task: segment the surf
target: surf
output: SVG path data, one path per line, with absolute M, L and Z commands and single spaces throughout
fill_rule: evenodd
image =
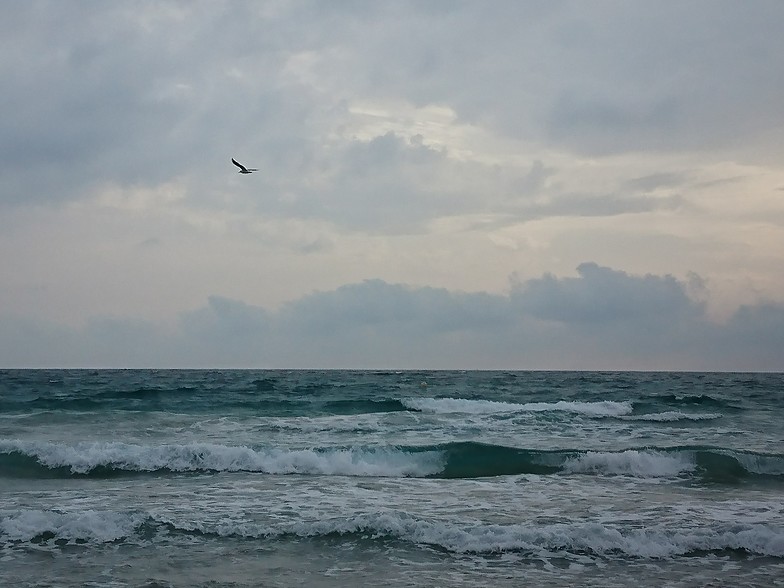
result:
M 305 475 L 363 477 L 423 477 L 465 479 L 518 475 L 565 475 L 626 476 L 640 479 L 699 480 L 705 483 L 735 483 L 745 480 L 764 479 L 777 482 L 784 482 L 784 455 L 748 452 L 712 447 L 637 448 L 617 451 L 594 451 L 571 449 L 548 450 L 510 447 L 474 442 L 453 442 L 420 446 L 373 446 L 290 448 L 235 446 L 207 443 L 146 445 L 116 442 L 84 442 L 73 444 L 11 440 L 0 440 L 0 462 L 4 477 L 29 478 L 53 478 L 79 476 L 108 477 L 158 472 L 173 474 L 185 473 L 244 472 L 273 475 Z
M 763 524 L 740 524 L 716 523 L 686 530 L 662 526 L 640 529 L 620 529 L 610 524 L 575 522 L 538 525 L 525 523 L 503 524 L 463 524 L 452 521 L 420 518 L 394 510 L 359 514 L 347 517 L 272 523 L 258 523 L 244 520 L 219 522 L 190 522 L 143 512 L 119 512 L 92 510 L 65 512 L 30 509 L 0 510 L 0 546 L 24 543 L 62 547 L 70 544 L 151 543 L 158 537 L 187 536 L 205 541 L 242 540 L 271 545 L 282 542 L 337 540 L 344 543 L 399 541 L 422 547 L 434 547 L 454 554 L 484 554 L 517 553 L 534 557 L 551 557 L 558 554 L 588 555 L 604 559 L 622 557 L 657 559 L 712 553 L 719 555 L 740 552 L 755 556 L 784 557 L 784 534 L 781 529 Z

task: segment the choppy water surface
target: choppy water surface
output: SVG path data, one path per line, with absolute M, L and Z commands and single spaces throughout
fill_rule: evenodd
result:
M 604 586 L 784 585 L 784 376 L 775 374 L 724 374 L 540 372 L 166 371 L 0 370 L 0 584 L 22 586 L 333 586 L 372 581 L 378 585 L 476 586 L 488 584 L 554 586 L 573 584 Z

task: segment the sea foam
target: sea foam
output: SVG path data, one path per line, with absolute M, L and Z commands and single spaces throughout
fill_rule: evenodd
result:
M 310 474 L 364 476 L 426 476 L 440 472 L 444 465 L 444 455 L 438 451 L 407 452 L 394 448 L 277 449 L 254 449 L 244 446 L 230 446 L 202 443 L 148 446 L 116 442 L 77 443 L 73 446 L 46 442 L 0 441 L 0 451 L 5 453 L 16 452 L 35 458 L 39 463 L 49 468 L 68 468 L 74 474 L 87 474 L 99 468 L 132 471 L 152 471 L 167 470 L 175 472 L 210 471 L 244 471 L 274 474 Z
M 664 411 L 666 412 L 642 414 L 630 416 L 621 416 L 620 418 L 627 420 L 661 422 L 672 422 L 684 420 L 691 421 L 713 420 L 722 418 L 722 415 L 717 413 L 686 413 L 679 411 Z
M 210 523 L 203 521 L 180 522 L 171 518 L 160 519 L 148 514 L 93 511 L 63 513 L 43 510 L 0 511 L 0 542 L 45 542 L 54 541 L 101 543 L 121 541 L 143 542 L 153 540 L 156 533 L 197 535 L 265 541 L 285 541 L 298 538 L 341 537 L 349 541 L 358 535 L 374 540 L 392 538 L 418 545 L 435 546 L 450 552 L 483 554 L 513 552 L 529 553 L 541 557 L 561 556 L 567 553 L 588 554 L 604 558 L 620 556 L 654 559 L 678 557 L 697 552 L 743 551 L 754 555 L 784 557 L 784 531 L 774 526 L 763 524 L 732 524 L 720 523 L 692 528 L 673 529 L 666 526 L 622 530 L 606 524 L 577 522 L 542 525 L 523 523 L 507 524 L 462 524 L 450 521 L 426 520 L 393 510 L 347 517 L 332 517 L 320 520 L 267 524 L 226 520 Z
M 515 524 L 505 525 L 481 524 L 465 525 L 444 521 L 422 520 L 403 513 L 391 512 L 360 515 L 353 518 L 297 523 L 281 529 L 281 533 L 308 537 L 359 533 L 377 538 L 388 536 L 418 544 L 432 545 L 457 553 L 531 552 L 546 556 L 565 551 L 603 556 L 618 554 L 646 558 L 659 558 L 683 555 L 696 551 L 744 550 L 750 553 L 780 557 L 784 555 L 784 531 L 767 525 L 752 525 L 675 530 L 664 527 L 653 529 L 621 530 L 599 523 L 575 523 L 544 525 Z
M 565 461 L 564 471 L 571 473 L 595 473 L 615 475 L 624 475 L 643 478 L 673 477 L 694 471 L 696 466 L 692 453 L 686 452 L 672 455 L 653 451 L 629 450 L 617 453 L 590 451 L 576 458 Z
M 21 510 L 0 512 L 0 540 L 8 541 L 60 540 L 86 542 L 109 542 L 119 540 L 133 535 L 146 518 L 143 515 L 90 510 L 73 513 L 64 513 L 46 510 Z
M 409 409 L 424 412 L 448 414 L 450 413 L 487 414 L 513 412 L 542 412 L 555 411 L 573 413 L 596 417 L 614 417 L 630 414 L 633 410 L 630 402 L 603 401 L 593 402 L 567 401 L 526 403 L 521 404 L 484 400 L 477 400 L 454 398 L 405 398 L 400 401 Z

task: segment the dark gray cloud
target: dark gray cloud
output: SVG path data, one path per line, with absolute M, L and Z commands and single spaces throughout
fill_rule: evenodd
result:
M 229 341 L 233 339 L 248 337 L 252 338 L 263 336 L 268 329 L 269 318 L 267 312 L 263 309 L 251 306 L 243 302 L 217 296 L 210 296 L 207 307 L 196 311 L 187 312 L 183 315 L 182 324 L 187 334 L 197 338 L 202 338 L 206 335 Z
M 578 268 L 578 277 L 559 278 L 549 275 L 515 284 L 508 296 L 413 287 L 372 280 L 306 296 L 273 312 L 235 300 L 212 297 L 205 308 L 183 314 L 175 332 L 143 322 L 117 319 L 95 319 L 82 330 L 8 319 L 1 320 L 0 348 L 5 365 L 101 366 L 366 367 L 403 368 L 650 369 L 784 370 L 784 305 L 770 304 L 743 307 L 725 324 L 714 323 L 704 314 L 704 305 L 688 296 L 691 285 L 669 276 L 636 276 L 587 262 Z
M 707 340 L 708 346 L 713 350 L 712 356 L 721 359 L 726 365 L 736 361 L 745 362 L 749 364 L 768 365 L 773 369 L 779 371 L 784 370 L 781 366 L 784 355 L 784 304 L 762 303 L 757 305 L 744 305 L 734 313 L 725 326 L 713 327 L 711 335 L 716 335 Z
M 702 308 L 688 297 L 686 286 L 671 276 L 657 276 L 649 275 L 638 277 L 592 263 L 583 263 L 577 268 L 578 278 L 560 278 L 550 275 L 529 281 L 515 288 L 512 296 L 522 309 L 538 318 L 579 325 L 586 325 L 646 322 L 679 321 L 702 314 Z
M 297 325 L 301 331 L 328 337 L 333 333 L 342 329 L 371 328 L 398 330 L 402 329 L 418 336 L 455 331 L 482 329 L 494 330 L 503 325 L 508 318 L 509 313 L 507 297 L 482 293 L 467 294 L 450 292 L 446 289 L 430 288 L 413 288 L 398 284 L 389 284 L 380 280 L 369 280 L 362 283 L 343 286 L 334 291 L 315 293 L 287 305 L 281 312 L 280 318 L 288 325 Z

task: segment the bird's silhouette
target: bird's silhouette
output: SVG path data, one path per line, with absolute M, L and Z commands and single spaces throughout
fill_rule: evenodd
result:
M 231 160 L 233 164 L 240 168 L 239 172 L 237 173 L 245 174 L 249 174 L 253 172 L 258 171 L 256 168 L 247 168 L 238 162 L 233 158 Z

